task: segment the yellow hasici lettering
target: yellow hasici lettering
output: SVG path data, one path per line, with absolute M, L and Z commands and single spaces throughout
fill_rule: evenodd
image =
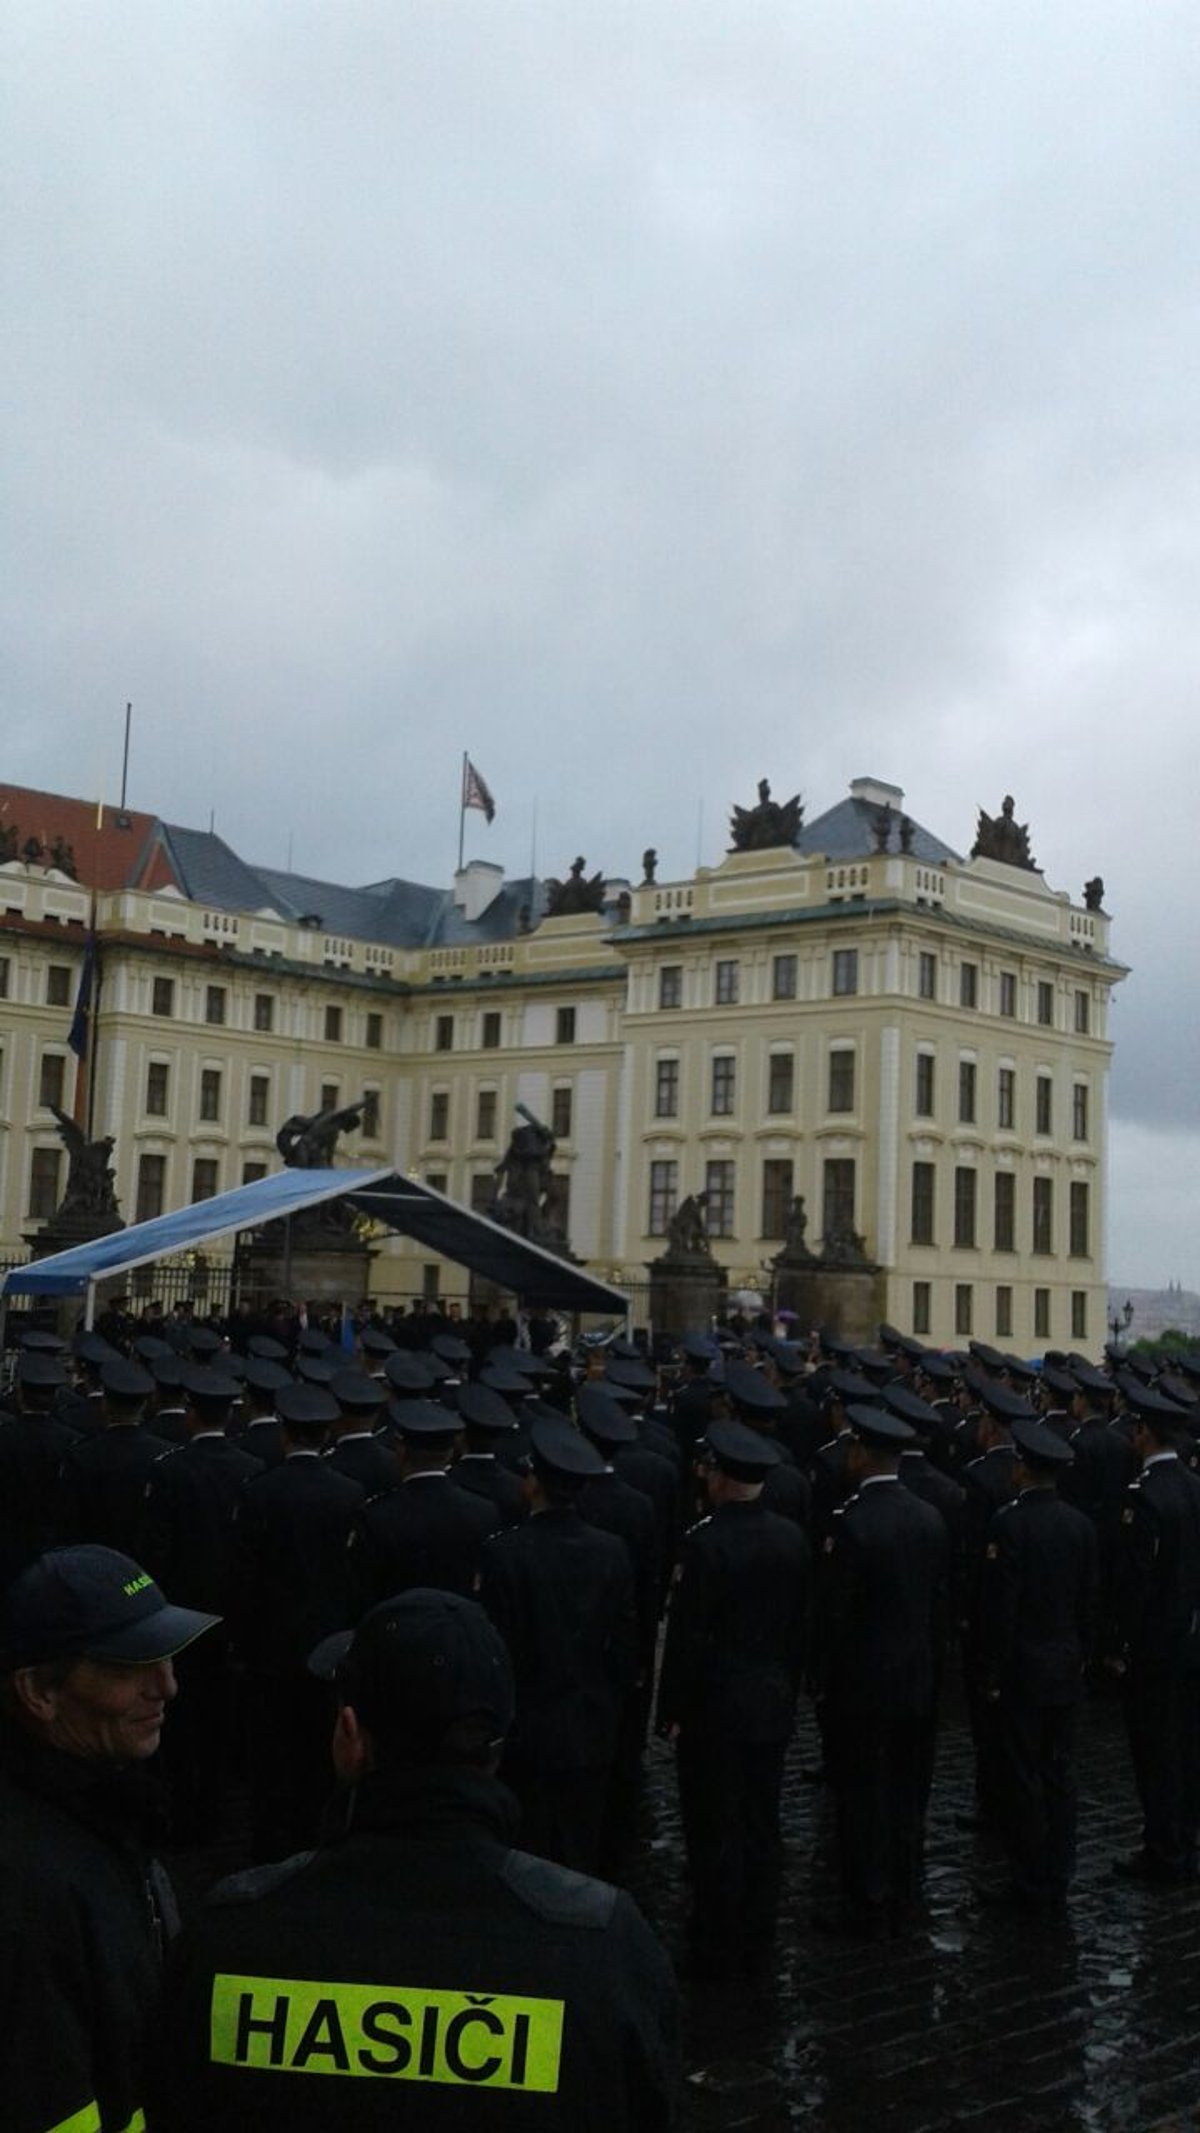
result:
M 213 1980 L 210 2016 L 210 2052 L 212 2063 L 249 2070 L 378 2077 L 546 2092 L 558 2091 L 564 2015 L 563 2001 L 375 1983 L 329 1982 L 219 1974 Z

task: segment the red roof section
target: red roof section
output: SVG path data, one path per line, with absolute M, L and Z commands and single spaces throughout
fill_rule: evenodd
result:
M 172 885 L 175 877 L 160 843 L 153 841 L 158 819 L 146 813 L 0 783 L 0 835 L 17 828 L 17 857 L 22 857 L 28 839 L 37 839 L 44 864 L 52 864 L 52 851 L 58 838 L 72 851 L 78 883 L 104 891 L 130 887 L 152 890 Z

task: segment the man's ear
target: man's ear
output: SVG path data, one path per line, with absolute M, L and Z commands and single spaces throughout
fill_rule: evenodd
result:
M 22 1709 L 30 1718 L 43 1725 L 53 1722 L 58 1717 L 59 1701 L 59 1684 L 48 1681 L 45 1669 L 36 1666 L 17 1669 L 12 1678 L 14 1695 Z
M 355 1783 L 373 1767 L 374 1759 L 371 1737 L 361 1723 L 353 1705 L 341 1704 L 339 1708 L 332 1738 L 331 1750 L 334 1769 L 340 1781 L 348 1785 Z

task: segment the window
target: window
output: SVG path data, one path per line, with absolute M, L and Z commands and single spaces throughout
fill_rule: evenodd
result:
M 7 998 L 9 994 L 10 959 L 6 957 L 0 957 L 0 998 Z
M 647 1229 L 650 1236 L 666 1235 L 670 1219 L 675 1212 L 677 1201 L 677 1162 L 672 1159 L 651 1161 L 649 1177 L 649 1199 Z
M 1073 1085 L 1072 1098 L 1072 1136 L 1077 1141 L 1087 1141 L 1089 1124 L 1089 1092 L 1087 1083 L 1077 1083 Z
M 711 1064 L 711 1110 L 713 1115 L 728 1116 L 734 1114 L 736 1097 L 736 1057 L 731 1054 L 722 1054 L 714 1057 Z
M 1011 1285 L 998 1285 L 995 1292 L 995 1332 L 997 1337 L 1012 1338 L 1012 1313 L 1013 1291 Z
M 1050 1177 L 1040 1176 L 1033 1179 L 1032 1234 L 1032 1249 L 1035 1254 L 1044 1255 L 1050 1254 L 1053 1249 L 1053 1181 Z
M 270 1086 L 269 1076 L 262 1074 L 254 1074 L 250 1077 L 248 1103 L 248 1125 L 261 1128 L 267 1124 Z
M 218 985 L 210 985 L 206 988 L 205 1007 L 205 1021 L 210 1025 L 223 1025 L 226 1020 L 226 987 Z
M 854 949 L 834 950 L 832 965 L 832 991 L 835 996 L 848 996 L 858 993 L 858 951 Z
M 559 1045 L 572 1045 L 576 1040 L 576 1008 L 572 1006 L 560 1006 L 556 1011 L 555 1042 Z
M 1074 1028 L 1076 1034 L 1088 1034 L 1090 1021 L 1090 996 L 1086 990 L 1076 990 L 1074 996 Z
M 152 1012 L 155 1016 L 172 1017 L 174 1012 L 174 980 L 168 977 L 155 976 L 152 983 Z
M 29 1217 L 34 1220 L 48 1220 L 55 1213 L 60 1197 L 59 1183 L 62 1150 L 57 1148 L 35 1148 L 32 1153 L 30 1177 Z
M 154 1116 L 165 1117 L 168 1111 L 169 1083 L 169 1068 L 168 1063 L 153 1061 L 148 1065 L 145 1105 L 146 1114 Z
M 63 1104 L 65 1065 L 64 1057 L 58 1054 L 44 1053 L 40 1065 L 39 1090 L 39 1103 L 42 1108 L 48 1108 L 53 1105 L 61 1108 Z
M 850 1047 L 840 1047 L 830 1050 L 828 1066 L 828 1102 L 827 1107 L 830 1112 L 849 1113 L 855 1109 L 855 1053 Z
M 794 1054 L 790 1051 L 771 1052 L 768 1058 L 767 1112 L 772 1114 L 792 1112 L 794 1100 Z
M 1035 1132 L 1040 1135 L 1048 1135 L 1052 1134 L 1053 1086 L 1051 1077 L 1046 1074 L 1039 1074 L 1036 1079 L 1035 1122 Z
M 843 1237 L 854 1230 L 856 1166 L 853 1159 L 840 1158 L 826 1160 L 823 1171 L 823 1212 L 822 1237 Z
M 329 1004 L 324 1009 L 324 1041 L 328 1043 L 338 1043 L 342 1042 L 343 1022 L 343 1011 L 340 1005 Z
M 1086 1181 L 1072 1180 L 1069 1189 L 1069 1252 L 1072 1257 L 1085 1258 L 1090 1256 L 1089 1232 L 1090 1224 L 1089 1186 Z
M 672 1118 L 678 1115 L 680 1063 L 676 1058 L 660 1058 L 656 1063 L 654 1116 L 664 1118 Z
M 936 1000 L 937 988 L 937 959 L 933 953 L 920 952 L 918 964 L 918 997 L 929 1000 Z
M 959 1248 L 974 1248 L 976 1244 L 977 1186 L 977 1172 L 973 1167 L 959 1166 L 955 1170 L 954 1195 L 954 1245 Z
M 135 1219 L 138 1223 L 159 1217 L 164 1212 L 165 1194 L 166 1158 L 162 1155 L 144 1154 L 139 1157 L 136 1188 Z
M 934 1244 L 935 1167 L 932 1163 L 919 1161 L 912 1164 L 911 1203 L 911 1240 L 913 1244 L 930 1245 Z
M 679 1009 L 682 1005 L 682 987 L 683 971 L 681 965 L 661 966 L 659 973 L 659 1008 L 663 1010 Z
M 1076 1291 L 1071 1293 L 1071 1337 L 1076 1340 L 1087 1339 L 1087 1309 L 1088 1299 L 1086 1291 Z
M 435 1261 L 422 1264 L 422 1297 L 425 1302 L 436 1302 L 439 1296 L 441 1271 L 440 1262 Z
M 202 1070 L 200 1080 L 200 1091 L 199 1114 L 200 1120 L 206 1122 L 217 1122 L 220 1116 L 221 1074 L 217 1069 L 208 1068 Z
M 967 1009 L 976 1009 L 978 997 L 978 966 L 971 962 L 963 962 L 960 966 L 960 1006 Z
M 482 1018 L 481 1044 L 483 1049 L 499 1049 L 501 1041 L 501 1015 L 499 1011 L 485 1011 Z
M 448 1181 L 446 1173 L 432 1173 L 427 1173 L 425 1181 L 430 1188 L 443 1194 L 446 1193 Z
M 717 1005 L 737 1004 L 739 997 L 739 966 L 736 960 L 718 960 L 714 967 L 714 1000 Z
M 557 1139 L 569 1139 L 572 1133 L 573 1117 L 573 1091 L 570 1085 L 558 1085 L 551 1092 L 551 1129 Z
M 454 1019 L 452 1015 L 439 1015 L 435 1018 L 434 1039 L 434 1049 L 438 1052 L 448 1052 L 453 1049 L 454 1029 Z
M 1015 1188 L 1016 1182 L 1015 1173 L 1008 1171 L 997 1171 L 994 1180 L 994 1204 L 993 1245 L 996 1251 L 1013 1252 L 1016 1248 Z
M 374 1140 L 380 1138 L 380 1096 L 378 1090 L 366 1090 L 363 1095 L 362 1104 L 361 1131 L 365 1138 Z
M 215 1159 L 199 1158 L 193 1162 L 191 1199 L 193 1203 L 209 1199 L 215 1196 L 218 1190 L 218 1165 Z
M 254 1000 L 253 1027 L 257 1033 L 270 1033 L 274 1030 L 275 1008 L 275 997 L 268 993 L 256 993 Z
M 1015 1101 L 1016 1079 L 1015 1069 L 1001 1066 L 998 1070 L 997 1087 L 997 1127 L 1001 1130 L 1013 1130 L 1015 1123 Z
M 337 1108 L 339 1101 L 339 1085 L 335 1083 L 326 1083 L 321 1085 L 319 1109 L 326 1110 Z
M 1044 1339 L 1049 1338 L 1051 1330 L 1051 1291 L 1046 1288 L 1035 1288 L 1033 1295 L 1034 1317 L 1034 1337 Z
M 705 1223 L 709 1236 L 719 1238 L 730 1238 L 734 1236 L 735 1186 L 735 1163 L 731 1160 L 714 1160 L 706 1164 L 705 1179 L 706 1202 L 705 1211 Z
M 69 966 L 49 965 L 46 975 L 46 1003 L 50 1006 L 69 1006 L 71 997 L 70 984 L 71 973 Z
M 248 1160 L 242 1164 L 242 1177 L 241 1181 L 243 1185 L 255 1182 L 267 1175 L 267 1166 L 264 1162 L 255 1160 Z
M 1053 984 L 1047 981 L 1039 981 L 1037 985 L 1037 1022 L 1043 1026 L 1053 1026 L 1053 1011 L 1054 999 Z
M 772 997 L 777 1000 L 794 1000 L 797 995 L 798 958 L 793 952 L 774 956 L 772 970 Z
M 958 1116 L 960 1123 L 974 1123 L 976 1119 L 977 1070 L 975 1061 L 960 1058 L 959 1072 Z
M 366 1016 L 365 1025 L 365 1048 L 381 1050 L 383 1041 L 383 1014 L 376 1011 L 369 1011 Z
M 492 1089 L 479 1091 L 477 1102 L 476 1137 L 485 1140 L 495 1139 L 497 1115 L 497 1092 Z
M 927 1281 L 915 1281 L 912 1286 L 912 1307 L 911 1311 L 913 1331 L 916 1335 L 928 1334 L 931 1326 L 931 1284 Z
M 473 1212 L 487 1214 L 494 1204 L 497 1190 L 497 1182 L 493 1172 L 474 1173 L 469 1180 L 469 1203 Z M 445 1190 L 445 1180 L 439 1189 Z
M 441 1091 L 432 1093 L 430 1106 L 429 1139 L 436 1141 L 448 1139 L 449 1120 L 449 1092 Z
M 973 1289 L 971 1284 L 956 1284 L 954 1298 L 955 1332 L 957 1336 L 970 1336 L 973 1330 Z
M 1010 972 L 1001 972 L 999 982 L 999 1014 L 1007 1018 L 1015 1018 L 1017 1009 L 1017 983 L 1015 974 Z
M 916 1062 L 915 1111 L 918 1116 L 933 1117 L 935 1105 L 935 1055 L 931 1052 L 917 1052 Z
M 788 1214 L 793 1196 L 793 1162 L 789 1159 L 766 1159 L 763 1164 L 762 1177 L 762 1213 L 761 1234 L 764 1239 L 783 1239 L 786 1235 Z

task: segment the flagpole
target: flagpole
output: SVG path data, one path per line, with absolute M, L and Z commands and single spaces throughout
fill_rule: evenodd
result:
M 460 824 L 458 846 L 458 872 L 462 871 L 463 866 L 467 779 L 468 752 L 464 751 L 462 761 L 460 784 Z

